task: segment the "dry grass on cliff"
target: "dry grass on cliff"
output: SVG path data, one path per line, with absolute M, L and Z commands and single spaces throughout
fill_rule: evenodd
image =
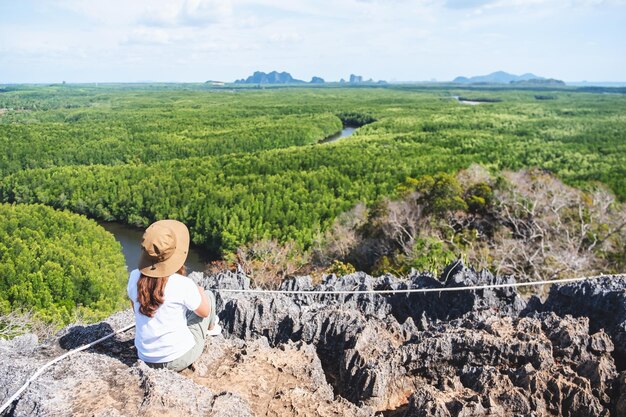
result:
M 0 339 L 10 339 L 28 333 L 33 333 L 41 340 L 47 339 L 53 336 L 58 330 L 58 325 L 42 321 L 34 313 L 29 311 L 24 312 L 14 311 L 0 316 Z

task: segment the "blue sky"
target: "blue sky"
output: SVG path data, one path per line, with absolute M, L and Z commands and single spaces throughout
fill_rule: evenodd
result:
M 205 0 L 0 0 L 0 83 L 31 82 L 100 82 L 167 81 L 196 82 L 210 79 L 230 81 L 247 76 L 254 71 L 287 71 L 297 78 L 308 80 L 315 75 L 330 80 L 346 79 L 352 72 L 368 78 L 396 81 L 450 80 L 459 75 L 471 76 L 502 70 L 518 74 L 529 72 L 568 81 L 626 81 L 626 0 Z

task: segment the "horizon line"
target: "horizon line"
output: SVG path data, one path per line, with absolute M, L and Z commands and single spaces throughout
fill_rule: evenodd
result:
M 450 80 L 395 80 L 391 81 L 382 79 L 369 81 L 364 81 L 357 83 L 351 83 L 348 81 L 341 82 L 341 80 L 325 80 L 324 83 L 312 83 L 308 81 L 298 80 L 301 82 L 283 83 L 237 83 L 238 79 L 234 81 L 227 81 L 210 79 L 202 81 L 151 80 L 97 81 L 71 81 L 67 80 L 55 81 L 0 81 L 0 85 L 4 86 L 15 85 L 75 85 L 98 84 L 204 84 L 214 82 L 242 85 L 248 84 L 253 85 L 315 85 L 319 86 L 324 84 L 347 84 L 351 85 L 366 84 L 374 85 L 383 82 L 389 84 L 445 84 L 468 85 L 513 85 L 510 83 L 487 83 L 483 82 L 473 83 L 461 83 Z M 567 84 L 626 84 L 626 80 L 560 80 Z

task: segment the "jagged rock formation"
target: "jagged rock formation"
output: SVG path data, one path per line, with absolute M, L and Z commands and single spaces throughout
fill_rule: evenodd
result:
M 290 73 L 273 71 L 267 73 L 260 71 L 255 71 L 253 74 L 245 79 L 240 79 L 235 81 L 236 84 L 305 84 L 305 81 L 293 78 Z M 322 78 L 317 76 L 313 76 L 309 84 L 324 84 L 325 80 Z
M 302 83 L 306 83 L 301 80 L 295 79 L 287 72 L 282 72 L 272 71 L 267 73 L 260 71 L 255 71 L 253 74 L 245 79 L 236 80 L 235 83 L 240 84 L 285 84 Z
M 225 337 L 212 337 L 194 370 L 176 373 L 148 368 L 135 357 L 131 331 L 55 366 L 36 381 L 15 405 L 8 415 L 164 415 L 284 416 L 307 415 L 340 416 L 626 416 L 626 374 L 624 367 L 626 316 L 626 277 L 620 276 L 573 284 L 554 285 L 544 303 L 536 297 L 526 302 L 514 288 L 419 294 L 373 294 L 307 295 L 216 293 Z M 0 344 L 0 397 L 7 398 L 38 365 L 57 353 L 95 339 L 133 320 L 130 312 L 121 312 L 98 325 L 67 327 L 57 343 L 38 345 L 31 335 Z M 298 277 L 282 283 L 285 290 L 381 290 L 419 288 L 445 288 L 514 282 L 511 277 L 497 277 L 453 264 L 439 279 L 427 274 L 413 274 L 403 279 L 387 276 L 375 278 L 362 273 L 326 277 L 322 283 L 314 286 L 310 277 Z M 191 277 L 207 288 L 250 289 L 250 280 L 241 273 L 224 273 L 211 277 L 195 274 Z
M 351 74 L 350 73 L 349 82 L 349 83 L 353 84 L 362 83 L 363 81 L 363 77 L 359 75 Z
M 543 305 L 534 297 L 529 304 L 529 310 L 544 311 L 552 311 L 562 316 L 569 315 L 588 318 L 590 331 L 594 333 L 602 330 L 609 334 L 615 346 L 615 351 L 613 355 L 620 370 L 626 369 L 626 292 L 623 279 L 605 279 L 594 281 L 580 282 L 568 285 L 553 286 L 550 290 L 548 297 Z
M 387 84 L 387 81 L 383 80 L 374 81 L 372 78 L 366 79 L 360 75 L 350 74 L 348 81 L 343 78 L 340 79 L 339 84 L 344 84 L 348 83 L 352 85 L 358 85 L 362 84 L 369 85 L 383 85 Z

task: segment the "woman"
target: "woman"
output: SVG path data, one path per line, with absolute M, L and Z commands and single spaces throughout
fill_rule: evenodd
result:
M 140 359 L 150 366 L 180 371 L 190 366 L 202 353 L 207 335 L 219 334 L 221 330 L 215 312 L 215 299 L 213 294 L 196 285 L 190 278 L 186 277 L 184 264 L 187 257 L 190 242 L 188 228 L 182 223 L 175 220 L 161 220 L 150 225 L 143 235 L 139 268 L 132 271 L 129 278 L 127 291 L 133 306 L 136 323 L 135 345 Z

